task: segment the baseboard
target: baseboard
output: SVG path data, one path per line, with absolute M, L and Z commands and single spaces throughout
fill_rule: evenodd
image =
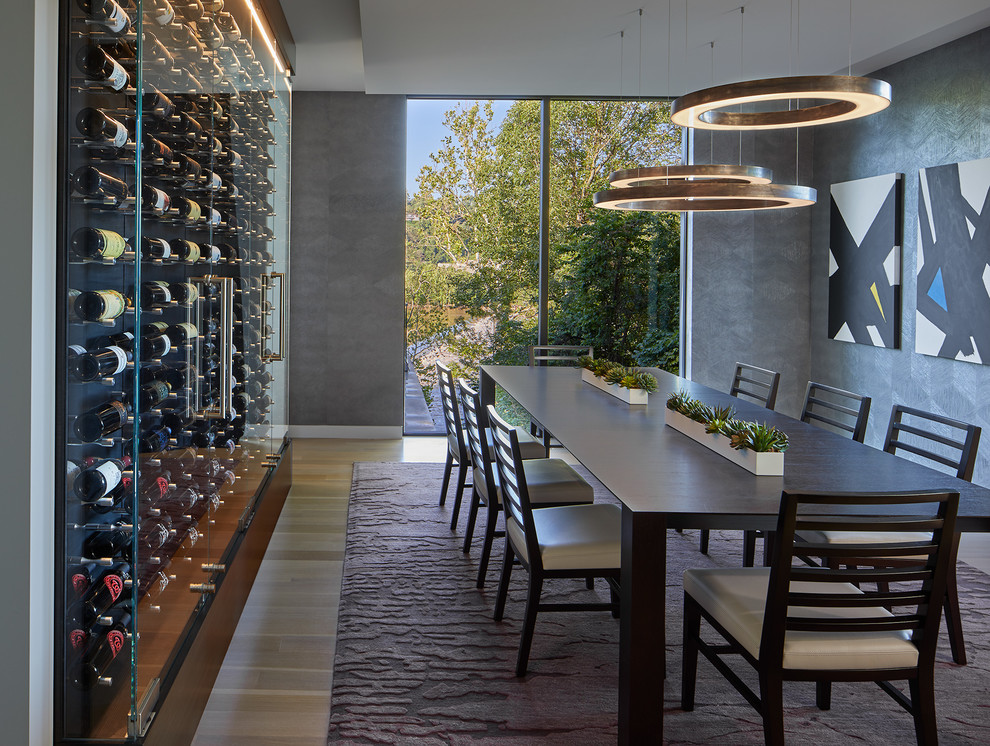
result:
M 289 425 L 288 430 L 288 438 L 325 438 L 348 439 L 397 439 L 403 436 L 403 426 L 319 426 Z

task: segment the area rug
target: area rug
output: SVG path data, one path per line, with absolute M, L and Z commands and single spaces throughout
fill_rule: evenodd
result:
M 504 622 L 491 620 L 503 540 L 498 539 L 485 590 L 475 589 L 479 540 L 468 555 L 461 552 L 465 508 L 457 533 L 449 530 L 453 488 L 445 508 L 437 505 L 442 473 L 441 464 L 356 463 L 350 499 L 328 742 L 336 744 L 459 745 L 612 744 L 616 742 L 618 622 L 605 612 L 539 614 L 527 677 L 513 677 L 525 588 L 525 573 L 516 568 Z M 697 531 L 670 532 L 668 544 L 667 608 L 668 674 L 663 702 L 667 744 L 762 744 L 761 719 L 704 659 L 700 659 L 696 709 L 690 713 L 679 710 L 682 571 L 688 567 L 741 565 L 741 535 L 712 531 L 709 556 L 699 554 Z M 954 666 L 945 639 L 940 646 L 936 676 L 940 744 L 990 744 L 990 577 L 961 563 L 959 581 L 969 666 Z M 913 719 L 873 684 L 834 684 L 832 709 L 824 713 L 815 707 L 813 684 L 785 685 L 785 725 L 787 744 L 914 744 Z M 579 581 L 555 581 L 544 588 L 546 600 L 607 599 L 604 582 L 591 592 Z M 616 499 L 584 471 L 595 486 L 597 502 Z

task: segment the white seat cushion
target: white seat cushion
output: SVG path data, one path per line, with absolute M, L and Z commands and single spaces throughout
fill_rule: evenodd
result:
M 570 570 L 620 568 L 621 510 L 616 504 L 597 504 L 541 508 L 532 512 L 544 570 Z M 507 529 L 515 551 L 524 560 L 529 561 L 523 530 L 514 520 L 507 518 Z
M 521 458 L 525 460 L 532 459 L 542 459 L 547 457 L 547 450 L 542 441 L 538 440 L 533 436 L 525 428 L 519 427 L 514 428 L 517 435 L 519 444 Z M 493 462 L 493 464 L 496 457 L 494 448 L 492 431 L 486 428 L 486 435 L 489 451 L 489 455 Z
M 803 540 L 813 543 L 842 544 L 850 544 L 867 543 L 874 544 L 908 542 L 924 542 L 931 541 L 933 534 L 929 532 L 906 532 L 902 533 L 857 531 L 800 531 L 796 534 Z M 918 559 L 927 558 L 927 555 L 915 555 L 911 557 L 904 557 L 900 559 Z
M 592 503 L 594 499 L 594 491 L 590 484 L 568 464 L 560 459 L 543 459 L 524 460 L 523 467 L 531 503 L 535 505 L 546 504 L 577 504 Z M 476 467 L 474 471 L 474 483 L 483 501 L 487 504 L 488 493 L 483 471 Z M 498 493 L 497 498 L 501 506 L 502 500 L 501 491 L 498 481 L 497 467 L 493 463 L 493 475 Z
M 787 631 L 784 645 L 783 664 L 784 669 L 869 670 L 888 668 L 910 668 L 917 665 L 918 651 L 906 631 L 878 632 L 817 632 Z M 770 570 L 766 568 L 692 569 L 684 572 L 684 589 L 752 655 L 758 657 L 759 653 Z M 792 607 L 790 612 L 801 616 L 841 618 L 893 616 L 883 607 L 857 609 Z M 861 590 L 850 584 L 833 583 L 793 582 L 790 589 L 795 592 L 821 592 L 862 594 Z

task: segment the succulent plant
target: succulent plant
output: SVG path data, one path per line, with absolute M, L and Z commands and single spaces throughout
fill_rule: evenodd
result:
M 619 384 L 619 385 L 629 389 L 641 389 L 651 393 L 655 392 L 657 388 L 657 381 L 655 377 L 647 372 L 633 369 L 626 369 L 625 374 Z
M 787 449 L 788 439 L 785 433 L 770 425 L 733 419 L 734 411 L 732 407 L 708 405 L 692 398 L 683 391 L 677 391 L 668 397 L 666 405 L 669 409 L 679 412 L 692 420 L 703 424 L 707 433 L 720 434 L 729 438 L 731 447 L 738 449 L 747 449 L 757 452 L 781 452 Z
M 710 406 L 698 400 L 692 400 L 688 402 L 687 407 L 686 416 L 696 422 L 705 424 L 713 418 L 713 412 Z
M 602 376 L 606 382 L 613 384 L 620 384 L 627 374 L 627 369 L 618 365 L 607 370 Z
M 670 393 L 666 402 L 666 407 L 672 410 L 683 414 L 685 413 L 686 403 L 690 397 L 683 391 Z
M 596 362 L 594 358 L 586 355 L 587 356 L 580 356 L 577 361 L 579 366 L 584 369 L 594 372 Z
M 730 445 L 735 449 L 747 449 L 756 452 L 783 452 L 788 447 L 788 438 L 784 433 L 772 425 L 755 423 L 745 423 L 744 427 L 738 429 L 730 436 Z

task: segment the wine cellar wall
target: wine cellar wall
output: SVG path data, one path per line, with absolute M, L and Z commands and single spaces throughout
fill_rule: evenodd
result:
M 247 0 L 65 0 L 61 3 L 59 259 L 59 373 L 57 407 L 57 539 L 56 732 L 60 742 L 138 742 L 145 736 L 229 570 L 285 448 L 290 90 L 287 74 L 260 16 Z

